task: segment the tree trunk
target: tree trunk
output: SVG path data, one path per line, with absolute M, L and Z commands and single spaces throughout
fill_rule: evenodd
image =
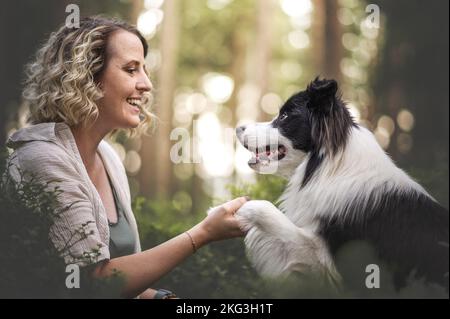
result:
M 129 22 L 135 25 L 137 24 L 137 20 L 144 7 L 143 0 L 131 0 L 131 5 L 129 13 Z
M 258 121 L 266 121 L 270 120 L 272 116 L 261 111 L 260 104 L 261 98 L 267 93 L 269 85 L 269 69 L 271 56 L 272 36 L 272 25 L 269 21 L 273 21 L 274 5 L 273 0 L 260 0 L 258 3 L 257 13 L 258 13 L 257 19 L 256 40 L 256 56 L 255 63 L 253 66 L 255 76 L 254 80 L 259 90 L 260 95 L 258 101 L 257 109 L 258 113 Z
M 166 198 L 171 194 L 172 180 L 172 163 L 170 159 L 170 150 L 171 144 L 170 137 L 170 133 L 172 129 L 172 122 L 173 110 L 172 105 L 175 86 L 178 45 L 179 25 L 178 0 L 166 0 L 163 7 L 164 13 L 164 19 L 162 25 L 161 40 L 160 45 L 161 49 L 162 63 L 158 73 L 158 78 L 156 98 L 156 113 L 160 119 L 156 133 L 151 138 L 147 137 L 143 138 L 143 146 L 141 150 L 141 156 L 143 164 L 140 175 L 140 185 L 141 193 L 149 197 L 154 189 L 160 198 Z
M 67 0 L 62 1 L 52 0 L 41 2 L 28 0 L 26 1 L 9 1 L 2 3 L 2 8 L 0 11 L 0 19 L 1 23 L 0 32 L 0 38 L 3 44 L 0 53 L 0 58 L 2 62 L 2 71 L 0 74 L 0 147 L 4 145 L 6 135 L 10 125 L 17 121 L 17 112 L 22 101 L 21 94 L 23 88 L 22 83 L 24 79 L 24 66 L 33 59 L 36 51 L 43 41 L 47 40 L 49 33 L 65 21 L 65 8 L 69 1 Z
M 447 207 L 449 202 L 449 173 L 448 169 L 449 131 L 449 41 L 449 1 L 435 1 L 425 2 L 417 0 L 398 0 L 394 1 L 374 0 L 385 15 L 384 37 L 385 41 L 383 49 L 379 54 L 381 63 L 377 68 L 375 76 L 374 91 L 376 109 L 379 114 L 387 114 L 395 121 L 400 110 L 405 107 L 414 115 L 414 128 L 409 132 L 404 132 L 397 126 L 391 140 L 388 152 L 399 165 L 411 173 L 442 204 Z M 400 150 L 399 138 L 406 135 L 411 137 L 412 145 L 409 151 Z
M 312 35 L 313 37 L 313 52 L 315 52 L 314 59 L 315 68 L 317 70 L 317 75 L 328 78 L 332 78 L 338 81 L 341 79 L 340 62 L 343 56 L 342 37 L 342 27 L 338 20 L 337 15 L 339 7 L 337 0 L 314 0 L 313 25 Z

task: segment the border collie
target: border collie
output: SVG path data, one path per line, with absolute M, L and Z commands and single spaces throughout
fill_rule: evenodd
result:
M 315 273 L 339 285 L 344 279 L 336 262 L 339 250 L 352 241 L 367 243 L 383 265 L 388 265 L 395 287 L 399 290 L 412 277 L 440 284 L 448 289 L 449 253 L 449 220 L 448 211 L 439 205 L 421 186 L 395 165 L 378 144 L 371 132 L 355 123 L 340 96 L 336 81 L 316 78 L 306 89 L 289 98 L 273 121 L 238 127 L 236 133 L 239 140 L 253 155 L 249 163 L 250 167 L 260 173 L 274 173 L 289 179 L 287 187 L 280 199 L 280 209 L 265 200 L 252 200 L 243 205 L 236 215 L 247 232 L 245 243 L 249 258 L 261 275 L 272 277 L 283 277 L 293 273 Z

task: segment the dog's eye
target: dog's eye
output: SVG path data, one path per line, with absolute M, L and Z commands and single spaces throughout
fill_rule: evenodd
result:
M 284 121 L 288 116 L 288 114 L 286 113 L 284 113 L 280 115 L 279 118 L 280 121 Z

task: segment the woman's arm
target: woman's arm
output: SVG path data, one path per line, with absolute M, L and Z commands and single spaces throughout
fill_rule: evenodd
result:
M 125 275 L 125 284 L 122 291 L 123 297 L 134 297 L 145 291 L 149 287 L 156 281 L 173 269 L 189 256 L 197 249 L 211 242 L 223 239 L 243 236 L 244 234 L 240 228 L 238 223 L 233 214 L 246 202 L 246 198 L 242 197 L 233 200 L 213 209 L 205 219 L 190 229 L 189 234 L 183 233 L 151 249 L 138 253 L 113 259 L 99 263 L 94 270 L 94 276 L 99 277 L 105 277 L 111 275 L 115 269 Z

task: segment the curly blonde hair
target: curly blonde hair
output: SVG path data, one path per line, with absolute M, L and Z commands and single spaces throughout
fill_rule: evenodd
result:
M 81 124 L 86 126 L 96 120 L 99 112 L 96 101 L 103 96 L 97 80 L 106 66 L 107 56 L 107 42 L 110 35 L 116 30 L 125 30 L 138 36 L 144 48 L 144 56 L 147 56 L 148 46 L 145 39 L 137 29 L 123 21 L 96 16 L 82 19 L 79 28 L 70 28 L 63 26 L 57 31 L 51 34 L 49 39 L 38 51 L 35 60 L 27 66 L 25 84 L 23 96 L 30 109 L 29 123 L 35 124 L 45 122 L 64 122 L 70 126 Z M 148 127 L 152 124 L 155 117 L 150 111 L 150 101 L 151 95 L 147 95 L 146 102 L 141 107 L 141 122 L 138 127 L 130 130 L 131 135 L 139 134 L 147 131 Z

